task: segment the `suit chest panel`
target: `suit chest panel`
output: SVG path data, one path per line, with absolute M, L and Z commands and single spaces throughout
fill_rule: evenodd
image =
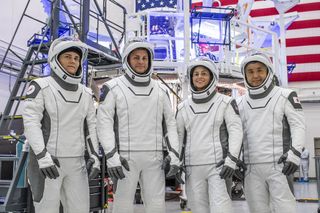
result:
M 261 100 L 243 99 L 243 109 L 240 109 L 240 115 L 244 123 L 243 127 L 245 132 L 247 133 L 249 137 L 254 137 L 258 132 L 260 136 L 263 137 L 263 135 L 271 135 L 275 134 L 275 131 L 281 131 L 281 127 L 282 123 L 282 119 L 284 115 L 284 103 L 286 100 L 280 93 L 276 93 L 269 97 L 265 100 Z M 262 133 L 261 130 L 265 130 Z M 253 135 L 249 134 L 252 133 Z
M 87 99 L 86 95 L 82 89 L 83 88 L 79 88 L 78 91 L 65 91 L 54 86 L 50 85 L 47 89 L 47 91 L 45 94 L 45 108 L 53 122 L 59 122 L 60 125 L 69 125 L 72 123 L 76 123 L 82 121 L 84 118 L 88 109 L 88 102 L 84 99 Z
M 188 125 L 190 128 L 192 125 L 196 125 L 198 127 L 204 126 L 203 127 L 210 125 L 212 127 L 217 125 L 218 127 L 222 123 L 224 118 L 223 119 L 224 112 L 226 108 L 226 104 L 224 102 L 223 103 L 221 98 L 218 98 L 206 103 L 200 104 L 196 104 L 190 100 L 189 101 L 188 106 L 186 106 L 188 119 L 187 117 L 187 121 Z
M 129 122 L 128 125 L 133 126 L 142 127 L 149 124 L 154 124 L 158 122 L 160 118 L 159 115 L 162 115 L 163 108 L 162 105 L 161 97 L 158 85 L 153 84 L 152 86 L 144 87 L 140 87 L 128 86 L 120 82 L 119 87 L 116 92 L 117 93 L 116 102 L 117 115 L 120 123 L 125 123 Z

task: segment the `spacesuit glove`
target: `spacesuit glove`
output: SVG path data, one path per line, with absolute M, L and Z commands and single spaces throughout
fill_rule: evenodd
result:
M 88 178 L 89 180 L 93 179 L 97 177 L 100 171 L 100 162 L 97 156 L 93 155 L 91 155 L 87 162 L 86 166 L 88 173 Z
M 223 179 L 231 178 L 234 174 L 235 170 L 232 168 L 226 165 L 225 164 L 222 168 L 220 173 L 219 174 L 220 178 Z
M 58 176 L 59 178 L 59 173 L 56 167 L 56 166 L 60 167 L 60 163 L 59 163 L 58 159 L 52 156 L 47 152 L 46 152 L 45 156 L 39 159 L 38 160 L 39 168 L 42 175 L 45 179 L 47 177 L 51 179 L 56 179 Z
M 122 166 L 115 166 L 117 167 L 112 167 L 107 169 L 108 174 L 110 178 L 115 179 L 123 179 L 125 176 L 123 172 Z
M 282 173 L 288 176 L 289 175 L 293 174 L 298 168 L 299 166 L 300 157 L 296 155 L 290 150 L 286 153 L 285 153 L 279 158 L 278 163 L 279 164 L 283 163 L 284 165 L 283 170 L 282 168 Z
M 295 173 L 299 166 L 292 162 L 288 161 L 287 160 L 284 164 L 284 166 L 282 170 L 282 173 L 288 176 Z
M 171 158 L 168 154 L 164 159 L 162 163 L 161 169 L 165 170 L 170 164 L 171 160 Z
M 223 166 L 219 174 L 221 179 L 231 178 L 235 172 L 236 162 L 231 160 L 231 159 L 228 155 L 227 157 L 219 162 L 218 163 L 216 166 L 217 168 L 223 165 Z
M 121 166 L 119 166 L 109 167 L 107 170 L 109 177 L 113 179 L 121 179 L 125 178 L 125 177 L 122 166 L 127 170 L 128 171 L 130 171 L 129 165 L 126 159 L 120 156 L 119 158 L 121 165 Z

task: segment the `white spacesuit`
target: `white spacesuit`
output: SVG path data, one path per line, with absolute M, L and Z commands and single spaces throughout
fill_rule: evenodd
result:
M 93 167 L 99 169 L 100 164 L 97 157 L 98 145 L 96 134 L 96 124 L 95 111 L 91 91 L 80 83 L 82 75 L 82 65 L 87 55 L 87 46 L 74 37 L 62 37 L 55 40 L 51 45 L 48 56 L 48 62 L 51 68 L 51 76 L 37 79 L 31 82 L 28 89 L 23 115 L 25 135 L 31 147 L 30 152 L 30 156 L 27 173 L 32 192 L 35 209 L 36 213 L 58 213 L 61 200 L 65 212 L 89 213 L 89 190 L 87 173 L 84 155 L 86 144 L 84 130 L 84 126 L 86 122 L 91 139 L 89 144 L 91 157 L 95 160 Z M 66 52 L 75 52 L 81 57 L 80 65 L 75 75 L 69 74 L 67 70 L 63 67 L 58 59 L 59 55 Z
M 242 142 L 242 126 L 235 100 L 228 96 L 216 92 L 216 86 L 219 78 L 218 71 L 214 63 L 206 58 L 200 57 L 191 62 L 188 66 L 188 74 L 192 95 L 178 106 L 178 111 L 176 116 L 179 136 L 181 156 L 186 168 L 186 191 L 192 212 L 197 213 L 227 213 L 232 212 L 231 200 L 228 194 L 224 178 L 232 177 L 238 158 Z M 192 82 L 192 74 L 197 66 L 202 66 L 207 68 L 211 73 L 212 78 L 207 87 L 200 91 L 196 91 Z
M 307 182 L 309 181 L 308 177 L 309 167 L 309 160 L 310 156 L 309 155 L 309 151 L 305 148 L 303 147 L 302 153 L 301 154 L 300 171 L 302 172 L 303 180 L 303 181 Z
M 243 60 L 241 67 L 248 93 L 238 99 L 238 103 L 240 115 L 243 124 L 244 154 L 244 159 L 247 169 L 245 176 L 245 196 L 250 208 L 250 212 L 255 213 L 262 213 L 279 212 L 294 213 L 296 208 L 294 197 L 289 188 L 285 175 L 292 175 L 298 167 L 300 159 L 300 155 L 305 138 L 305 130 L 304 117 L 301 105 L 294 91 L 276 86 L 273 81 L 274 73 L 270 59 L 266 55 L 254 54 Z M 255 87 L 251 86 L 247 76 L 246 67 L 250 64 L 258 64 L 265 65 L 266 76 L 260 85 Z M 257 72 L 261 72 L 260 68 Z
M 161 169 L 163 161 L 163 132 L 166 128 L 168 138 L 167 145 L 171 161 L 171 165 L 178 165 L 179 161 L 178 156 L 178 136 L 176 130 L 176 124 L 167 91 L 159 82 L 151 79 L 153 54 L 153 46 L 152 44 L 139 40 L 128 42 L 123 53 L 123 66 L 125 74 L 123 76 L 110 80 L 104 85 L 97 116 L 97 124 L 98 136 L 106 154 L 107 160 L 108 172 L 109 176 L 118 179 L 116 192 L 114 198 L 113 213 L 133 213 L 133 202 L 138 181 L 139 181 L 142 191 L 145 208 L 147 213 L 165 213 L 165 175 L 163 170 Z M 129 62 L 129 58 L 132 53 L 138 49 L 147 52 L 148 56 L 148 68 L 144 73 L 140 74 L 135 71 L 131 66 Z

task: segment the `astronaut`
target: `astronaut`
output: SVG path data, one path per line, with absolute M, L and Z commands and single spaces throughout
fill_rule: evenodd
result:
M 309 168 L 309 157 L 310 159 L 308 148 L 307 150 L 304 146 L 302 149 L 300 165 L 300 170 L 302 173 L 303 177 L 303 181 L 305 182 L 309 182 L 308 176 Z
M 138 39 L 134 39 L 127 43 L 124 49 L 122 58 L 123 62 L 124 75 L 113 79 L 107 82 L 103 85 L 97 117 L 97 127 L 99 140 L 106 154 L 108 170 L 107 170 L 110 177 L 117 180 L 117 189 L 114 196 L 113 213 L 133 213 L 133 202 L 138 180 L 140 184 L 143 196 L 145 208 L 147 213 L 165 213 L 165 176 L 163 168 L 171 161 L 171 167 L 169 172 L 173 175 L 177 172 L 179 167 L 178 148 L 179 147 L 174 114 L 171 108 L 170 100 L 166 88 L 155 80 L 151 79 L 153 55 L 153 45 Z M 169 154 L 164 160 L 163 151 L 164 144 L 168 149 Z M 165 143 L 163 134 L 165 130 L 168 138 Z
M 213 61 L 204 57 L 198 57 L 188 65 L 187 73 L 189 80 L 192 95 L 180 104 L 176 115 L 181 154 L 180 156 L 186 168 L 186 190 L 191 209 L 193 213 L 228 213 L 232 212 L 231 200 L 226 187 L 225 179 L 232 177 L 234 172 L 240 151 L 242 142 L 242 126 L 237 107 L 236 101 L 230 97 L 216 92 L 216 87 L 219 79 L 218 70 Z
M 64 212 L 72 212 L 89 213 L 89 196 L 88 175 L 84 155 L 86 147 L 88 147 L 91 165 L 90 174 L 90 179 L 97 175 L 100 165 L 97 154 L 98 146 L 96 131 L 96 124 L 95 111 L 91 91 L 80 83 L 82 76 L 82 64 L 86 59 L 88 51 L 86 45 L 74 37 L 62 37 L 53 41 L 50 47 L 48 55 L 48 62 L 51 68 L 51 76 L 37 79 L 31 82 L 27 91 L 27 97 L 23 114 L 24 128 L 26 137 L 30 145 L 30 157 L 27 172 L 28 180 L 31 186 L 34 204 L 36 213 L 59 213 L 60 200 L 63 205 Z M 89 133 L 86 140 L 84 132 L 85 127 Z
M 240 115 L 243 124 L 244 136 L 244 159 L 247 169 L 245 176 L 245 195 L 251 213 L 267 213 L 271 212 L 292 213 L 296 212 L 296 206 L 294 197 L 289 187 L 286 176 L 293 174 L 299 166 L 301 152 L 305 138 L 305 124 L 303 111 L 297 95 L 294 91 L 276 86 L 273 81 L 274 73 L 271 61 L 266 55 L 256 53 L 244 59 L 241 65 L 241 69 L 248 92 L 239 98 L 238 103 Z

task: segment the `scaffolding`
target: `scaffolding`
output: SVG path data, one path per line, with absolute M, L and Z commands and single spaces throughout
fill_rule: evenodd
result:
M 8 55 L 15 56 L 17 61 L 21 61 L 21 67 L 16 68 L 16 80 L 5 108 L 0 120 L 0 147 L 8 147 L 8 151 L 4 153 L 0 152 L 0 169 L 3 162 L 12 162 L 14 166 L 11 168 L 12 180 L 0 180 L 0 212 L 6 212 L 10 211 L 19 212 L 33 212 L 32 205 L 32 200 L 25 175 L 25 166 L 28 156 L 28 151 L 16 148 L 22 146 L 23 140 L 23 133 L 22 116 L 17 114 L 20 104 L 25 98 L 25 91 L 29 82 L 35 78 L 45 76 L 45 70 L 47 66 L 47 55 L 52 41 L 58 37 L 66 35 L 77 34 L 80 40 L 87 44 L 89 51 L 83 79 L 83 83 L 87 85 L 88 79 L 88 70 L 103 67 L 114 66 L 121 63 L 121 57 L 118 46 L 125 40 L 125 29 L 126 25 L 125 21 L 126 9 L 114 0 L 102 0 L 102 7 L 97 0 L 48 0 L 44 1 L 50 6 L 50 15 L 46 23 L 38 19 L 27 14 L 27 10 L 30 6 L 30 0 L 28 0 L 6 51 L 0 64 L 0 71 L 4 67 L 8 67 L 6 59 Z M 102 162 L 101 173 L 97 179 L 90 181 L 90 211 L 98 211 L 107 208 L 107 198 L 104 181 L 105 175 L 105 158 L 102 156 Z M 43 25 L 39 33 L 35 33 L 27 42 L 28 50 L 24 57 L 14 51 L 12 47 L 17 34 L 25 17 L 33 20 Z M 107 5 L 112 5 L 122 10 L 123 22 L 119 24 L 111 21 L 107 16 Z M 78 15 L 71 11 L 70 4 L 75 5 L 78 9 Z M 90 32 L 90 24 L 94 22 L 95 26 L 95 32 Z M 61 13 L 65 15 L 67 22 L 61 19 Z M 114 33 L 118 35 L 117 40 L 114 36 Z M 34 72 L 37 69 L 43 72 Z

